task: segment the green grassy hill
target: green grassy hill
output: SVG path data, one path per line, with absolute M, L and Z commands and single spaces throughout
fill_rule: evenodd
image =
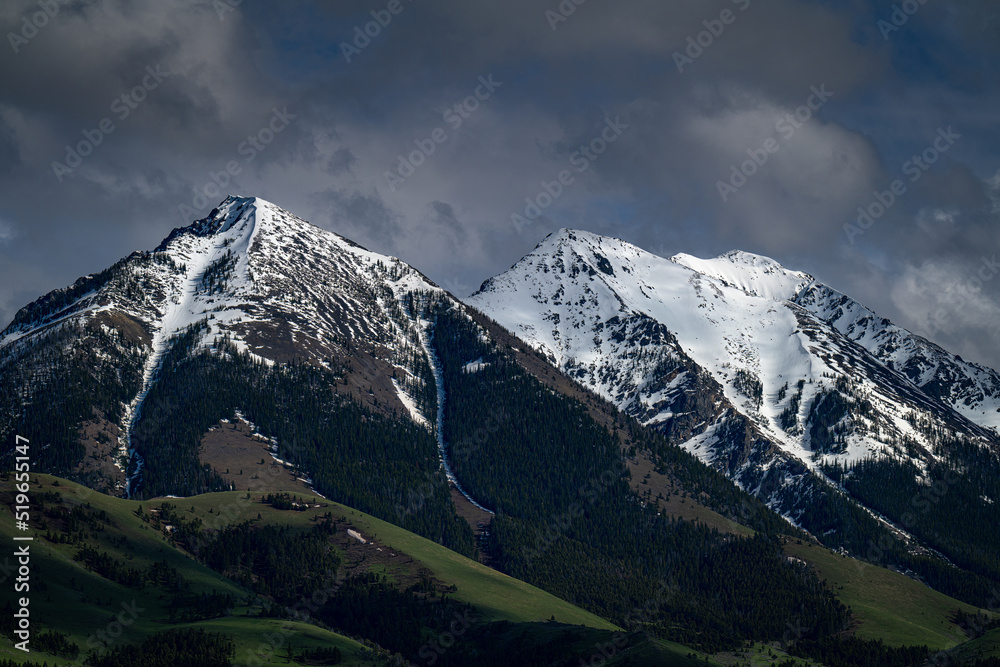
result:
M 857 623 L 856 634 L 863 638 L 880 639 L 890 646 L 926 645 L 933 651 L 951 648 L 966 641 L 967 637 L 951 618 L 958 609 L 971 614 L 977 612 L 976 608 L 940 593 L 904 575 L 841 555 L 817 545 L 802 544 L 789 540 L 785 545 L 785 552 L 791 556 L 802 559 L 814 567 L 820 577 L 833 587 L 838 597 L 853 610 Z
M 199 628 L 231 637 L 235 646 L 235 664 L 290 665 L 309 663 L 290 660 L 287 654 L 324 647 L 338 647 L 345 665 L 386 664 L 391 653 L 304 621 L 260 616 L 264 599 L 193 559 L 171 539 L 172 532 L 155 518 L 164 501 L 187 520 L 201 520 L 208 533 L 250 520 L 257 526 L 287 526 L 290 536 L 304 534 L 327 512 L 347 520 L 329 540 L 351 576 L 367 569 L 402 587 L 419 575 L 449 589 L 448 598 L 472 606 L 476 629 L 468 637 L 489 636 L 530 652 L 533 643 L 561 637 L 568 649 L 585 659 L 624 635 L 611 623 L 527 584 L 457 554 L 437 544 L 355 510 L 315 497 L 295 496 L 311 506 L 307 511 L 279 510 L 244 492 L 217 493 L 182 499 L 157 499 L 138 502 L 107 496 L 68 481 L 44 475 L 32 475 L 31 585 L 32 653 L 25 656 L 6 636 L 0 642 L 0 658 L 58 665 L 82 664 L 82 657 L 94 649 L 105 648 L 113 650 L 170 629 Z M 188 619 L 169 586 L 147 581 L 141 585 L 113 580 L 122 575 L 95 571 L 76 559 L 84 546 L 103 554 L 122 571 L 149 572 L 155 567 L 188 584 L 186 593 L 232 595 L 233 604 L 227 615 L 215 618 Z M 636 656 L 630 664 L 696 664 L 687 657 L 696 653 L 684 647 L 633 635 L 619 654 Z M 80 647 L 80 659 L 39 650 L 39 633 L 52 628 Z M 11 515 L 0 517 L 0 539 L 9 544 L 16 532 Z M 347 534 L 347 526 L 365 539 L 364 544 Z M 699 654 L 697 664 L 707 664 Z
M 213 526 L 254 519 L 260 514 L 262 525 L 284 525 L 305 528 L 315 522 L 316 517 L 328 512 L 347 517 L 357 531 L 368 541 L 376 540 L 384 546 L 405 554 L 425 565 L 439 580 L 458 588 L 453 598 L 473 604 L 485 620 L 507 620 L 517 622 L 554 619 L 559 622 L 602 629 L 619 629 L 611 623 L 539 589 L 458 554 L 434 542 L 367 514 L 321 498 L 313 494 L 305 496 L 300 488 L 290 492 L 312 503 L 313 499 L 324 507 L 308 511 L 281 511 L 257 502 L 243 502 L 244 492 L 223 492 L 206 494 L 186 499 L 154 499 L 144 504 L 151 508 L 166 500 L 184 510 L 195 509 L 191 516 Z M 115 502 L 131 502 L 131 509 L 141 503 L 111 499 Z
M 991 658 L 1000 659 L 1000 629 L 994 629 L 984 634 L 983 636 L 965 643 L 948 652 L 948 657 L 959 664 L 963 661 L 971 662 Z
M 59 502 L 44 502 L 50 507 L 57 504 L 69 508 L 77 506 L 106 511 L 112 522 L 82 529 L 89 534 L 85 541 L 135 568 L 145 568 L 160 560 L 176 571 L 196 592 L 231 594 L 238 602 L 233 617 L 186 623 L 171 620 L 171 596 L 160 588 L 148 586 L 138 589 L 109 580 L 73 559 L 79 544 L 57 544 L 46 539 L 46 534 L 55 535 L 50 520 L 42 520 L 35 511 L 32 516 L 30 608 L 34 641 L 43 629 L 53 629 L 65 634 L 85 652 L 96 647 L 113 648 L 171 628 L 200 627 L 229 634 L 235 639 L 237 661 L 245 661 L 262 647 L 267 655 L 276 643 L 293 645 L 298 649 L 337 645 L 345 655 L 344 665 L 371 664 L 356 657 L 365 648 L 356 641 L 305 623 L 246 617 L 253 595 L 187 556 L 133 513 L 140 503 L 109 497 L 67 481 L 43 475 L 33 475 L 31 493 L 34 507 L 42 491 L 59 494 Z M 80 664 L 73 659 L 33 650 L 29 655 L 13 648 L 13 643 L 5 636 L 0 641 L 0 658 L 60 665 Z M 15 530 L 12 517 L 5 511 L 0 518 L 0 540 L 9 545 Z M 280 647 L 277 656 L 263 663 L 276 665 L 299 664 L 282 659 Z M 9 588 L 5 582 L 4 602 Z
M 287 529 L 291 538 L 306 534 L 327 514 L 340 518 L 329 543 L 344 565 L 342 576 L 370 572 L 403 589 L 418 580 L 432 580 L 450 599 L 471 606 L 475 627 L 449 658 L 475 655 L 477 645 L 509 647 L 497 655 L 474 658 L 481 664 L 523 651 L 537 658 L 543 648 L 572 653 L 578 660 L 610 665 L 671 665 L 736 664 L 751 657 L 726 654 L 713 661 L 687 647 L 636 633 L 624 633 L 613 624 L 552 595 L 377 518 L 313 495 L 301 486 L 291 486 L 288 492 L 306 510 L 279 509 L 246 492 L 213 493 L 189 498 L 164 498 L 138 502 L 107 496 L 68 481 L 44 475 L 33 475 L 31 611 L 34 649 L 44 628 L 58 630 L 85 653 L 98 648 L 114 649 L 170 629 L 199 628 L 224 634 L 234 641 L 236 664 L 285 665 L 309 664 L 288 657 L 319 648 L 338 647 L 345 665 L 387 664 L 392 653 L 316 625 L 314 618 L 260 617 L 267 600 L 198 562 L 172 540 L 173 531 L 156 518 L 164 502 L 184 521 L 201 521 L 206 535 L 244 522 Z M 821 547 L 787 540 L 785 553 L 808 562 L 855 613 L 857 637 L 880 639 L 890 646 L 923 644 L 962 659 L 1000 655 L 1000 630 L 969 642 L 953 618 L 957 610 L 974 613 L 979 610 L 941 594 L 905 576 L 839 555 Z M 229 595 L 234 601 L 226 616 L 192 619 L 168 585 L 146 581 L 142 586 L 114 580 L 126 576 L 95 571 L 76 558 L 84 545 L 106 555 L 122 569 L 145 573 L 156 567 L 187 583 L 187 593 Z M 0 658 L 58 665 L 83 664 L 69 656 L 46 651 L 24 655 L 6 636 L 0 643 Z M 9 543 L 16 532 L 11 515 L 0 517 L 0 539 Z M 753 655 L 765 665 L 773 650 L 758 646 Z M 444 653 L 439 664 L 449 664 Z

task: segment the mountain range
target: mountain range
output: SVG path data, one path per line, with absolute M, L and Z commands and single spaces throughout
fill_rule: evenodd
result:
M 139 252 L 24 307 L 0 336 L 0 435 L 32 434 L 34 470 L 74 480 L 98 491 L 134 500 L 249 489 L 256 458 L 288 467 L 314 493 L 400 526 L 547 591 L 623 627 L 649 599 L 659 602 L 641 626 L 652 634 L 715 653 L 751 641 L 786 641 L 789 620 L 803 621 L 795 639 L 815 648 L 850 629 L 852 614 L 811 569 L 782 549 L 785 540 L 806 541 L 905 575 L 975 608 L 994 609 L 1000 561 L 1000 373 L 961 359 L 808 275 L 761 256 L 735 250 L 713 259 L 659 257 L 621 240 L 563 228 L 467 298 L 457 298 L 397 258 L 374 253 L 259 198 L 230 196 L 202 220 L 171 232 L 155 250 Z M 246 438 L 216 444 L 227 425 L 239 425 Z

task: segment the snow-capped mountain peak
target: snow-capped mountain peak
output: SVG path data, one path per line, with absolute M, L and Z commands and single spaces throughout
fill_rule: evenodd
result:
M 426 322 L 419 321 L 413 306 L 430 297 L 446 298 L 445 293 L 416 270 L 397 259 L 371 252 L 343 237 L 313 225 L 261 198 L 229 196 L 205 218 L 173 231 L 153 251 L 134 253 L 103 272 L 80 279 L 71 287 L 53 292 L 21 310 L 11 325 L 0 334 L 0 351 L 8 360 L 70 327 L 103 333 L 107 363 L 117 356 L 138 368 L 136 374 L 123 379 L 137 388 L 125 403 L 122 419 L 116 419 L 121 434 L 119 460 L 129 459 L 130 480 L 137 466 L 129 438 L 151 387 L 156 383 L 166 356 L 180 334 L 193 331 L 195 348 L 219 348 L 223 339 L 264 363 L 305 361 L 340 372 L 352 368 L 349 390 L 380 410 L 408 414 L 419 423 L 432 423 L 435 415 L 420 413 L 413 400 L 414 387 L 427 380 L 419 377 L 426 355 Z M 82 342 L 69 342 L 67 352 Z
M 566 373 L 646 423 L 664 431 L 706 462 L 728 467 L 737 480 L 753 488 L 778 458 L 820 473 L 825 465 L 852 463 L 881 454 L 907 457 L 920 467 L 935 457 L 936 437 L 929 436 L 930 428 L 982 443 L 995 443 L 999 415 L 992 412 L 1000 396 L 1000 378 L 986 369 L 970 369 L 939 348 L 921 362 L 914 358 L 926 343 L 802 272 L 786 269 L 770 258 L 735 250 L 708 261 L 680 253 L 666 260 L 621 240 L 565 228 L 547 238 L 508 271 L 485 282 L 468 300 L 547 356 Z M 744 441 L 761 443 L 755 454 L 733 452 L 732 428 L 745 432 Z M 949 369 L 949 389 L 923 390 L 942 364 Z M 748 468 L 747 456 L 760 459 Z M 912 372 L 921 363 L 923 376 Z

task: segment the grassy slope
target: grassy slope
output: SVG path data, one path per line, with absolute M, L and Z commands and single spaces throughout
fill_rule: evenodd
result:
M 888 645 L 894 646 L 927 644 L 933 651 L 949 648 L 965 641 L 965 634 L 949 619 L 958 608 L 975 614 L 976 608 L 940 593 L 906 576 L 841 555 L 819 546 L 810 546 L 789 541 L 785 546 L 786 553 L 804 560 L 815 567 L 819 576 L 830 584 L 839 598 L 853 610 L 859 622 L 856 634 L 863 638 L 880 638 Z
M 979 638 L 966 643 L 949 652 L 951 657 L 963 660 L 972 660 L 978 658 L 1000 657 L 1000 628 L 989 632 Z
M 262 522 L 307 528 L 316 516 L 328 512 L 345 517 L 364 534 L 425 564 L 439 580 L 458 587 L 453 597 L 474 605 L 484 620 L 506 620 L 518 623 L 556 618 L 558 622 L 607 630 L 617 629 L 612 624 L 525 583 L 502 574 L 393 525 L 357 511 L 317 498 L 325 507 L 304 512 L 280 511 L 245 498 L 244 491 L 168 500 L 193 518 L 199 517 L 210 526 L 261 518 Z M 858 636 L 883 639 L 889 645 L 927 644 L 934 650 L 956 647 L 965 637 L 949 619 L 957 608 L 971 613 L 977 610 L 899 574 L 835 554 L 826 549 L 788 541 L 785 552 L 809 562 L 859 618 Z M 45 588 L 32 588 L 32 608 L 36 631 L 45 625 L 69 633 L 82 648 L 93 633 L 106 628 L 115 613 L 135 598 L 145 610 L 117 641 L 135 641 L 167 627 L 169 599 L 156 588 L 136 591 L 105 580 L 72 560 L 76 546 L 54 545 L 43 539 L 43 529 L 32 543 L 33 581 Z M 73 502 L 89 502 L 93 507 L 107 511 L 116 521 L 115 528 L 96 535 L 101 547 L 119 559 L 132 559 L 132 564 L 144 567 L 162 558 L 191 582 L 193 590 L 227 592 L 242 600 L 248 593 L 187 557 L 132 512 L 141 504 L 148 511 L 163 499 L 142 503 L 104 496 L 63 480 L 37 475 L 42 489 L 59 491 Z M 282 657 L 286 641 L 298 649 L 331 644 L 339 646 L 352 663 L 361 644 L 310 625 L 236 616 L 197 624 L 231 633 L 236 640 L 239 660 L 261 647 L 265 632 L 281 644 L 268 664 L 288 664 Z M 642 643 L 616 656 L 685 662 L 688 648 L 654 640 Z M 979 650 L 990 656 L 1000 648 L 1000 633 L 996 632 L 956 649 L 962 652 Z M 15 531 L 9 513 L 0 518 L 0 540 L 8 541 Z M 26 657 L 4 646 L 0 646 L 0 657 Z M 123 536 L 128 542 L 121 548 L 110 541 L 111 534 Z M 70 664 L 64 660 L 34 655 L 55 664 Z M 290 492 L 302 495 L 302 488 L 292 488 Z
M 209 523 L 215 517 L 207 511 L 230 507 L 240 509 L 240 513 L 231 519 L 236 523 L 261 515 L 263 523 L 310 526 L 313 517 L 331 511 L 335 517 L 346 516 L 363 535 L 373 537 L 423 563 L 443 582 L 454 585 L 459 589 L 452 597 L 475 606 L 485 620 L 507 620 L 515 622 L 555 619 L 562 623 L 605 629 L 618 629 L 613 624 L 526 583 L 503 574 L 462 556 L 429 540 L 359 511 L 316 497 L 317 501 L 328 506 L 321 509 L 302 512 L 279 511 L 256 502 L 250 505 L 239 502 L 246 492 L 224 492 L 204 495 L 188 499 L 167 499 L 183 510 L 196 507 L 192 517 L 199 517 Z M 158 505 L 162 500 L 147 502 L 148 508 Z M 289 493 L 301 494 L 301 490 L 295 489 Z M 223 517 L 232 514 L 223 510 Z
M 664 640 L 652 638 L 648 641 L 632 650 L 625 650 L 617 661 L 609 661 L 609 666 L 618 664 L 627 665 L 668 665 L 680 667 L 697 667 L 701 666 L 716 667 L 721 667 L 722 663 L 694 653 L 685 646 Z
M 296 653 L 306 649 L 337 647 L 345 658 L 341 665 L 367 665 L 371 663 L 358 657 L 358 653 L 364 649 L 363 645 L 354 640 L 306 623 L 268 619 L 229 617 L 177 627 L 198 627 L 209 631 L 223 633 L 233 637 L 236 648 L 235 665 L 247 665 L 261 663 L 269 665 L 296 665 L 300 663 L 286 661 L 286 650 L 290 644 Z
M 267 633 L 277 643 L 291 642 L 298 649 L 333 645 L 342 649 L 346 665 L 366 664 L 354 655 L 363 647 L 353 640 L 307 624 L 238 616 L 189 624 L 174 624 L 169 621 L 170 598 L 157 588 L 133 589 L 117 584 L 87 570 L 72 558 L 78 548 L 73 545 L 56 545 L 45 540 L 39 517 L 32 515 L 35 540 L 30 542 L 32 573 L 30 600 L 33 635 L 45 628 L 53 628 L 65 633 L 86 652 L 89 640 L 103 631 L 113 644 L 139 641 L 148 635 L 174 627 L 199 627 L 227 632 L 234 636 L 238 659 L 246 661 L 249 653 L 268 643 L 261 638 Z M 102 550 L 135 566 L 145 567 L 158 560 L 165 560 L 192 584 L 192 591 L 229 593 L 238 599 L 246 598 L 247 592 L 191 559 L 170 545 L 165 538 L 131 513 L 140 503 L 109 497 L 59 479 L 59 486 L 51 485 L 55 479 L 44 475 L 33 475 L 42 485 L 32 484 L 32 491 L 53 490 L 62 493 L 72 502 L 89 502 L 93 508 L 106 510 L 117 524 L 96 535 Z M 0 640 L 0 657 L 20 660 L 46 661 L 50 665 L 70 665 L 75 661 L 36 652 L 26 655 L 4 638 Z M 5 511 L 0 518 L 0 541 L 9 544 L 15 532 L 12 516 Z M 131 612 L 124 612 L 123 618 L 129 622 L 119 633 L 115 618 L 124 609 L 139 611 L 133 621 Z M 263 664 L 296 664 L 277 657 Z M 111 542 L 111 536 L 124 537 L 126 541 L 121 547 Z M 9 581 L 4 583 L 3 603 L 8 599 Z M 247 611 L 244 607 L 236 610 L 237 614 Z
M 153 587 L 136 590 L 108 581 L 72 560 L 78 546 L 53 544 L 45 540 L 40 516 L 33 515 L 31 607 L 34 633 L 48 626 L 66 633 L 85 651 L 90 637 L 107 628 L 122 607 L 134 602 L 142 610 L 114 642 L 132 642 L 168 628 L 195 625 L 232 634 L 237 642 L 237 659 L 245 661 L 250 652 L 263 648 L 270 657 L 264 664 L 292 664 L 283 658 L 287 641 L 299 649 L 332 644 L 341 648 L 347 659 L 344 664 L 363 664 L 353 657 L 362 647 L 357 642 L 311 625 L 245 617 L 247 606 L 237 607 L 236 616 L 190 624 L 176 624 L 168 621 L 170 596 Z M 326 506 L 306 512 L 279 511 L 259 503 L 242 501 L 244 491 L 168 500 L 182 510 L 196 509 L 189 517 L 200 517 L 209 527 L 261 517 L 262 522 L 307 527 L 315 516 L 330 512 L 337 516 L 345 516 L 361 531 L 425 564 L 442 581 L 459 589 L 452 597 L 474 604 L 483 620 L 531 621 L 555 617 L 559 622 L 607 630 L 618 629 L 610 623 L 534 587 L 490 569 L 398 527 L 343 506 L 317 499 Z M 249 593 L 189 558 L 133 513 L 141 504 L 147 512 L 164 500 L 138 502 L 105 496 L 70 482 L 43 475 L 33 475 L 32 492 L 59 491 L 69 503 L 89 503 L 93 508 L 106 510 L 116 524 L 87 541 L 131 565 L 144 568 L 163 559 L 191 583 L 191 591 L 231 593 L 237 600 L 249 599 Z M 4 640 L 0 641 L 0 658 L 47 660 L 50 665 L 71 664 L 68 660 L 37 653 L 26 656 Z M 4 512 L 0 522 L 0 541 L 8 543 L 15 532 L 11 515 Z M 279 645 L 273 655 L 267 648 L 266 635 Z M 121 546 L 114 540 L 125 538 Z

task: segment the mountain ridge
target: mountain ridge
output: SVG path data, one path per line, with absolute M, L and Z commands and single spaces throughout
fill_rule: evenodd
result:
M 847 339 L 869 352 L 891 371 L 901 373 L 922 392 L 935 378 L 934 373 L 915 374 L 913 368 L 917 363 L 897 341 L 902 340 L 916 353 L 928 351 L 936 355 L 943 365 L 971 376 L 986 376 L 981 382 L 992 391 L 996 382 L 996 395 L 978 398 L 982 402 L 994 401 L 1000 394 L 1000 374 L 993 370 L 961 359 L 933 343 L 876 315 L 873 311 L 842 293 L 819 282 L 808 273 L 787 269 L 771 258 L 735 249 L 707 261 L 682 253 L 658 260 L 691 270 L 691 275 L 674 275 L 675 282 L 705 278 L 712 284 L 740 291 L 749 296 L 771 301 L 794 303 L 808 314 L 833 327 Z M 579 239 L 595 248 L 609 243 L 617 246 L 624 258 L 657 257 L 620 239 L 563 227 L 547 237 L 507 271 L 487 280 L 466 300 L 474 305 L 485 303 L 496 282 L 551 247 L 557 256 L 559 245 Z M 957 410 L 983 427 L 1000 433 L 1000 409 L 976 412 L 961 409 L 969 405 L 931 390 L 929 398 L 945 400 L 950 408 Z M 601 280 L 612 288 L 608 298 L 622 307 L 630 307 L 636 303 L 636 294 L 630 294 L 628 303 L 612 282 L 621 275 L 610 271 L 606 258 L 597 253 L 593 256 L 595 267 L 586 267 L 595 275 L 594 268 L 606 275 Z M 549 352 L 559 348 L 549 339 L 544 346 Z M 650 298 L 641 285 L 639 291 L 645 300 Z M 508 299 L 507 306 L 522 307 L 521 303 L 514 304 Z M 875 325 L 881 325 L 884 331 L 872 331 Z M 543 265 L 541 271 L 545 272 L 549 267 Z M 704 302 L 699 306 L 712 307 Z
M 687 640 L 715 647 L 735 642 L 736 608 L 751 615 L 743 633 L 779 637 L 785 624 L 752 600 L 771 599 L 775 610 L 806 603 L 826 633 L 840 628 L 848 612 L 780 553 L 776 537 L 810 538 L 906 573 L 974 605 L 1000 574 L 982 553 L 998 537 L 988 530 L 970 540 L 956 536 L 971 521 L 993 526 L 993 508 L 985 501 L 969 500 L 967 516 L 942 533 L 937 523 L 908 524 L 898 508 L 900 497 L 947 480 L 950 466 L 975 466 L 978 475 L 944 493 L 947 505 L 973 495 L 1000 498 L 982 442 L 992 441 L 989 433 L 920 388 L 804 305 L 778 298 L 816 287 L 809 274 L 788 271 L 768 258 L 736 250 L 713 260 L 657 257 L 623 241 L 572 230 L 549 236 L 507 273 L 486 281 L 480 296 L 460 301 L 397 258 L 373 252 L 258 198 L 229 197 L 204 219 L 171 232 L 154 251 L 131 254 L 108 269 L 31 303 L 0 336 L 0 433 L 27 432 L 44 444 L 34 465 L 133 498 L 233 489 L 265 461 L 291 466 L 318 493 L 388 520 L 615 620 L 668 579 L 686 593 L 667 605 Z M 253 425 L 255 455 L 206 461 L 201 454 L 206 433 L 236 418 Z M 720 607 L 716 580 L 690 565 L 704 556 L 739 583 Z M 712 625 L 707 637 L 683 620 L 696 617 Z M 492 310 L 482 294 L 507 300 Z M 623 593 L 619 572 L 633 572 Z M 941 510 L 920 517 L 941 520 Z
M 901 540 L 910 556 L 894 556 L 899 564 L 913 556 L 962 552 L 957 532 L 946 540 L 935 526 L 944 525 L 961 497 L 992 516 L 996 483 L 955 482 L 955 473 L 977 466 L 1000 467 L 1000 440 L 991 407 L 1000 395 L 996 372 L 971 365 L 885 319 L 805 273 L 786 269 L 772 259 L 735 250 L 708 261 L 681 254 L 667 260 L 621 240 L 565 228 L 546 238 L 508 270 L 487 280 L 467 301 L 533 347 L 571 377 L 718 470 L 797 525 L 852 552 L 869 548 L 855 537 L 869 516 Z M 939 484 L 946 489 L 930 509 L 906 512 L 906 505 L 920 499 L 923 488 Z M 996 571 L 987 559 L 979 561 L 983 573 Z M 886 487 L 886 476 L 901 480 Z

